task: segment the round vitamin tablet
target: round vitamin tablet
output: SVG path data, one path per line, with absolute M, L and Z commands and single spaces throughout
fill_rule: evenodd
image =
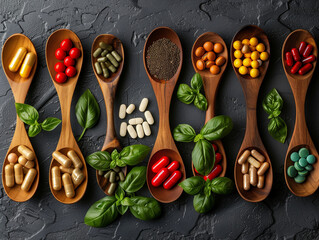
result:
M 209 41 L 205 42 L 203 46 L 206 51 L 208 52 L 213 50 L 213 43 Z
M 237 59 L 234 61 L 234 65 L 236 68 L 240 68 L 242 65 L 242 60 L 241 59 Z
M 260 56 L 259 52 L 255 51 L 251 53 L 251 59 L 254 60 L 258 60 Z
M 213 52 L 211 51 L 207 53 L 207 59 L 210 61 L 214 61 L 216 58 L 216 54 Z
M 297 173 L 301 176 L 306 176 L 308 173 L 308 171 L 306 170 L 304 170 Z
M 264 52 L 265 50 L 265 45 L 263 43 L 259 43 L 256 47 L 256 50 L 259 52 Z
M 258 61 L 255 60 L 251 62 L 251 67 L 255 69 L 256 69 L 260 66 L 259 65 Z
M 267 61 L 269 57 L 269 56 L 268 52 L 264 52 L 260 53 L 260 59 L 263 61 Z
M 200 57 L 205 53 L 205 49 L 202 47 L 198 47 L 195 51 L 195 55 L 198 57 Z
M 301 167 L 304 167 L 308 165 L 308 163 L 306 159 L 304 158 L 300 158 L 298 162 Z
M 309 150 L 306 148 L 301 148 L 298 153 L 299 153 L 299 156 L 305 158 L 309 155 Z
M 248 71 L 247 67 L 243 66 L 242 65 L 239 69 L 239 73 L 242 75 L 246 75 L 248 72 Z
M 299 175 L 294 178 L 294 179 L 296 183 L 303 183 L 305 180 L 306 179 L 305 176 L 301 176 Z
M 220 69 L 217 65 L 213 65 L 210 69 L 210 71 L 213 75 L 217 75 L 220 71 Z
M 252 62 L 250 58 L 245 58 L 243 61 L 243 65 L 247 67 L 250 67 L 251 66 L 251 62 Z
M 308 171 L 309 171 L 313 170 L 313 166 L 309 164 L 304 168 Z
M 316 161 L 316 159 L 314 155 L 310 154 L 311 155 L 308 155 L 306 159 L 309 164 L 314 164 Z
M 243 41 L 242 39 L 242 44 L 245 45 L 249 45 L 250 43 L 249 39 L 244 39 Z
M 253 78 L 257 78 L 259 75 L 259 70 L 257 69 L 251 69 L 250 72 L 250 76 Z
M 246 58 L 251 58 L 251 53 L 245 53 L 244 56 Z
M 18 157 L 17 154 L 13 153 L 10 153 L 7 158 L 8 158 L 9 163 L 16 163 L 18 161 Z
M 238 59 L 242 57 L 243 55 L 243 54 L 240 50 L 236 50 L 234 53 L 234 57 Z
M 242 43 L 238 40 L 234 42 L 233 45 L 233 46 L 236 50 L 240 50 L 242 47 Z
M 250 40 L 250 45 L 254 47 L 258 45 L 258 39 L 256 37 L 252 37 Z
M 196 68 L 201 71 L 202 70 L 205 68 L 205 65 L 203 60 L 197 60 L 196 64 Z
M 223 45 L 221 43 L 217 43 L 215 44 L 214 45 L 214 49 L 213 49 L 215 53 L 222 53 L 224 49 Z
M 294 162 L 300 161 L 299 160 L 300 158 L 298 153 L 297 152 L 293 152 L 292 154 L 291 152 L 290 159 Z
M 289 166 L 287 170 L 287 172 L 288 176 L 293 178 L 297 176 L 298 173 L 294 166 Z
M 304 168 L 300 166 L 299 162 L 295 162 L 294 165 L 295 169 L 298 171 L 303 171 L 304 169 Z

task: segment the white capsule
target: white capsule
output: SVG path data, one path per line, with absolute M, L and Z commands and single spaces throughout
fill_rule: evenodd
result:
M 147 99 L 149 98 L 143 98 L 140 104 L 139 109 L 140 112 L 144 112 L 146 109 L 148 105 L 149 100 Z
M 120 135 L 121 137 L 125 137 L 127 132 L 127 123 L 126 122 L 122 122 L 120 126 Z
M 120 119 L 124 119 L 126 115 L 126 105 L 125 104 L 121 104 L 120 106 L 119 113 L 119 117 Z
M 135 139 L 136 137 L 137 139 L 137 134 L 133 126 L 132 125 L 128 125 L 127 130 L 131 138 Z
M 153 125 L 154 123 L 154 119 L 150 111 L 147 111 L 143 114 L 145 114 L 146 121 L 147 121 L 149 125 Z
M 151 130 L 149 125 L 145 120 L 142 125 L 143 127 L 144 132 L 146 136 L 150 136 L 151 134 Z
M 133 118 L 129 120 L 129 124 L 132 125 L 142 124 L 143 123 L 143 119 L 141 118 Z
M 141 124 L 137 124 L 136 127 L 137 134 L 139 138 L 143 138 L 144 137 L 144 133 L 143 128 Z
M 128 114 L 131 114 L 135 109 L 135 105 L 134 104 L 130 104 L 126 110 L 127 115 Z

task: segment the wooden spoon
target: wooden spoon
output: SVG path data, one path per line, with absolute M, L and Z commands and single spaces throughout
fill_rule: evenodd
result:
M 8 67 L 17 50 L 21 47 L 25 47 L 28 52 L 33 52 L 37 56 L 36 50 L 29 38 L 22 34 L 12 34 L 6 41 L 2 49 L 2 66 L 6 75 L 8 81 L 12 90 L 14 97 L 16 103 L 24 103 L 28 91 L 36 71 L 37 65 L 37 58 L 32 69 L 28 78 L 22 78 L 19 74 L 19 72 L 11 72 Z M 39 181 L 39 167 L 37 158 L 36 156 L 34 160 L 35 164 L 35 168 L 37 171 L 37 175 L 29 191 L 27 192 L 21 190 L 21 185 L 16 184 L 10 188 L 6 186 L 5 181 L 5 174 L 4 170 L 6 165 L 9 164 L 7 157 L 11 153 L 16 153 L 18 156 L 21 155 L 17 150 L 19 145 L 24 145 L 34 152 L 33 148 L 26 132 L 24 124 L 17 115 L 16 127 L 14 135 L 6 156 L 4 162 L 2 170 L 2 184 L 6 193 L 9 197 L 11 199 L 17 202 L 24 202 L 28 200 L 33 196 L 37 189 Z
M 282 50 L 282 61 L 285 73 L 290 85 L 294 96 L 296 108 L 296 118 L 294 131 L 287 151 L 284 168 L 284 172 L 286 183 L 290 191 L 297 196 L 305 197 L 311 195 L 317 190 L 319 182 L 319 166 L 318 162 L 319 158 L 318 153 L 313 143 L 306 124 L 305 115 L 305 102 L 307 90 L 316 66 L 316 61 L 312 63 L 313 65 L 313 69 L 304 75 L 294 74 L 290 72 L 291 67 L 287 66 L 285 62 L 285 53 L 289 51 L 293 48 L 299 48 L 300 42 L 304 41 L 313 46 L 313 50 L 312 54 L 318 57 L 316 42 L 311 34 L 307 30 L 298 29 L 289 34 L 284 43 Z M 290 159 L 290 154 L 295 151 L 298 151 L 301 147 L 305 147 L 316 157 L 317 161 L 313 164 L 314 170 L 310 171 L 310 173 L 307 177 L 305 182 L 301 184 L 295 182 L 293 178 L 290 178 L 287 174 L 287 168 L 294 164 Z
M 215 116 L 215 105 L 216 93 L 222 76 L 227 66 L 228 60 L 228 52 L 227 47 L 224 41 L 218 34 L 211 32 L 206 32 L 198 37 L 193 46 L 191 55 L 192 59 L 192 63 L 195 71 L 201 75 L 203 82 L 205 93 L 208 103 L 208 107 L 206 113 L 205 123 Z M 214 43 L 220 43 L 224 46 L 224 50 L 220 55 L 219 53 L 217 57 L 222 56 L 226 59 L 225 63 L 221 67 L 220 73 L 216 75 L 210 73 L 209 69 L 207 69 L 200 71 L 196 68 L 196 61 L 200 58 L 195 55 L 196 48 L 203 46 L 206 41 L 210 41 Z M 223 157 L 221 162 L 222 170 L 219 176 L 224 177 L 226 172 L 227 164 L 227 160 L 225 151 L 222 142 L 219 140 L 213 142 L 218 146 L 218 152 L 220 152 Z M 196 172 L 193 163 L 192 165 L 192 169 L 194 176 L 203 176 Z
M 157 100 L 159 111 L 159 128 L 157 138 L 150 156 L 147 168 L 147 185 L 153 197 L 163 203 L 169 203 L 177 200 L 184 190 L 177 185 L 169 190 L 164 189 L 162 186 L 158 187 L 153 187 L 151 183 L 152 180 L 155 175 L 151 169 L 154 163 L 158 161 L 161 157 L 166 156 L 172 161 L 175 160 L 181 164 L 179 169 L 182 173 L 182 179 L 179 181 L 183 181 L 186 177 L 184 164 L 173 139 L 170 128 L 169 119 L 169 113 L 171 98 L 181 70 L 183 55 L 181 43 L 178 36 L 171 28 L 165 27 L 160 27 L 153 30 L 148 37 L 145 43 L 143 53 L 143 59 L 144 67 L 152 85 Z M 150 46 L 155 40 L 166 38 L 176 44 L 180 51 L 180 64 L 174 76 L 168 80 L 164 80 L 158 79 L 152 76 L 149 71 L 146 63 L 147 51 Z
M 107 128 L 105 141 L 102 148 L 102 151 L 108 151 L 110 154 L 114 149 L 121 150 L 120 144 L 116 136 L 114 124 L 114 103 L 115 95 L 118 83 L 123 69 L 124 61 L 124 51 L 123 46 L 120 40 L 113 35 L 109 34 L 103 34 L 96 37 L 92 45 L 91 54 L 92 66 L 96 77 L 98 81 L 103 94 L 106 108 L 107 118 Z M 99 47 L 99 42 L 104 42 L 107 44 L 112 45 L 117 52 L 121 55 L 122 59 L 116 72 L 112 74 L 110 71 L 111 76 L 107 79 L 97 73 L 94 65 L 98 58 L 94 58 L 93 55 L 94 51 Z M 108 195 L 108 190 L 110 185 L 106 179 L 98 174 L 98 171 L 96 171 L 96 175 L 97 181 L 101 189 Z M 127 166 L 121 169 L 125 176 L 127 171 Z
M 232 41 L 231 48 L 231 59 L 234 70 L 242 86 L 244 92 L 246 103 L 246 130 L 244 139 L 238 154 L 234 168 L 234 176 L 237 189 L 241 197 L 247 201 L 252 202 L 259 202 L 265 199 L 269 194 L 271 190 L 273 181 L 273 174 L 271 162 L 269 157 L 260 137 L 258 129 L 256 111 L 259 90 L 266 73 L 269 64 L 269 60 L 262 63 L 261 67 L 259 67 L 260 73 L 259 77 L 255 78 L 250 77 L 250 75 L 240 75 L 237 68 L 234 67 L 233 62 L 235 61 L 233 44 L 235 40 L 241 40 L 248 38 L 257 37 L 258 41 L 264 43 L 267 52 L 270 53 L 270 47 L 268 39 L 266 35 L 261 28 L 253 25 L 244 26 L 239 32 L 237 32 Z M 247 148 L 249 150 L 255 149 L 265 157 L 265 161 L 269 163 L 270 167 L 265 174 L 265 181 L 264 188 L 260 189 L 256 187 L 252 187 L 248 192 L 243 189 L 243 175 L 241 172 L 241 165 L 237 163 L 239 158 Z
M 81 42 L 77 35 L 69 29 L 60 29 L 51 34 L 46 43 L 46 61 L 49 72 L 59 98 L 61 107 L 62 123 L 62 127 L 59 141 L 56 150 L 66 155 L 67 151 L 74 150 L 81 160 L 83 164 L 82 171 L 85 177 L 84 181 L 75 189 L 75 198 L 67 198 L 63 189 L 58 191 L 54 190 L 52 186 L 51 170 L 53 166 L 61 166 L 53 157 L 51 161 L 49 175 L 49 182 L 51 191 L 55 198 L 59 201 L 66 204 L 71 204 L 79 201 L 83 196 L 87 187 L 88 177 L 86 163 L 79 147 L 78 146 L 73 134 L 70 119 L 71 102 L 75 87 L 81 70 L 83 59 L 83 50 Z M 76 61 L 75 67 L 78 73 L 74 77 L 70 78 L 64 83 L 59 83 L 54 80 L 56 73 L 53 66 L 60 61 L 55 58 L 55 50 L 60 47 L 60 42 L 65 39 L 69 39 L 73 42 L 73 46 L 81 50 L 81 56 Z

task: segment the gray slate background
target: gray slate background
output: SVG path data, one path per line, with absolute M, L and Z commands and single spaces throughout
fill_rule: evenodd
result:
M 101 92 L 92 70 L 90 59 L 91 44 L 96 36 L 103 33 L 112 33 L 122 40 L 125 48 L 125 67 L 118 88 L 115 104 L 116 115 L 120 104 L 139 103 L 144 96 L 150 98 L 149 108 L 158 120 L 157 106 L 154 94 L 143 67 L 142 52 L 146 37 L 153 28 L 164 25 L 173 28 L 180 37 L 184 52 L 184 62 L 178 83 L 188 83 L 194 73 L 190 58 L 192 44 L 199 35 L 207 31 L 215 32 L 221 35 L 229 47 L 232 37 L 245 24 L 256 24 L 263 28 L 270 40 L 272 56 L 268 72 L 261 88 L 258 109 L 259 128 L 264 143 L 271 158 L 274 170 L 274 184 L 271 194 L 264 202 L 256 204 L 243 201 L 236 191 L 231 195 L 219 198 L 214 211 L 208 214 L 200 215 L 195 212 L 192 205 L 192 197 L 183 194 L 179 200 L 171 204 L 162 205 L 163 213 L 160 219 L 148 222 L 137 220 L 129 212 L 106 228 L 98 229 L 90 228 L 83 223 L 84 215 L 91 204 L 104 196 L 96 183 L 94 170 L 89 167 L 89 182 L 87 192 L 81 201 L 70 206 L 59 203 L 51 194 L 48 182 L 48 171 L 52 152 L 55 148 L 59 137 L 60 127 L 51 133 L 42 133 L 31 140 L 39 160 L 41 175 L 39 187 L 34 197 L 26 203 L 15 203 L 8 198 L 0 184 L 0 239 L 132 239 L 295 239 L 309 239 L 318 238 L 319 230 L 318 192 L 307 198 L 298 198 L 291 194 L 285 184 L 283 173 L 283 165 L 286 152 L 292 133 L 295 115 L 295 108 L 292 93 L 283 71 L 281 60 L 281 47 L 287 35 L 294 29 L 303 28 L 310 31 L 319 41 L 319 2 L 315 0 L 311 1 L 266 1 L 262 0 L 202 1 L 183 0 L 175 1 L 126 0 L 116 1 L 76 1 L 69 0 L 43 1 L 1 0 L 0 9 L 0 38 L 1 46 L 12 33 L 23 33 L 32 40 L 38 53 L 39 65 L 25 103 L 33 105 L 39 110 L 41 121 L 48 116 L 61 117 L 58 98 L 45 64 L 45 48 L 46 40 L 53 31 L 62 28 L 68 28 L 74 31 L 82 41 L 85 58 L 79 81 L 73 99 L 72 116 L 72 125 L 75 136 L 80 136 L 81 130 L 74 116 L 74 105 L 81 94 L 89 87 L 99 101 L 101 109 L 101 118 L 98 125 L 89 131 L 79 144 L 84 156 L 100 149 L 104 141 L 106 126 L 105 106 Z M 217 96 L 217 114 L 227 114 L 234 120 L 234 129 L 232 134 L 223 140 L 228 159 L 227 177 L 233 178 L 233 165 L 244 135 L 245 125 L 245 103 L 242 89 L 229 63 Z M 289 131 L 287 144 L 280 144 L 267 133 L 268 119 L 261 107 L 261 100 L 273 87 L 277 88 L 284 100 L 283 118 L 287 121 Z M 0 74 L 0 159 L 4 158 L 14 132 L 15 124 L 15 111 L 13 97 L 2 68 Z M 175 91 L 170 112 L 170 121 L 172 130 L 178 123 L 189 123 L 198 131 L 204 122 L 204 113 L 192 106 L 185 105 L 177 100 Z M 315 144 L 319 147 L 318 104 L 318 71 L 316 70 L 307 97 L 306 116 L 309 129 Z M 191 176 L 191 154 L 192 144 L 178 144 L 178 147 L 186 165 L 188 176 Z M 123 145 L 141 143 L 152 146 L 155 140 L 158 124 L 152 126 L 153 136 L 142 140 L 119 139 Z M 119 129 L 120 120 L 116 117 L 116 129 Z M 146 186 L 141 194 L 149 195 Z

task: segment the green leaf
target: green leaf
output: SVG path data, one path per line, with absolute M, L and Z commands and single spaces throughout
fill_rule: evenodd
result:
M 126 164 L 130 166 L 133 166 L 138 164 L 143 161 L 150 151 L 150 147 L 140 144 L 136 144 L 138 145 L 133 145 L 125 147 L 120 153 L 120 160 L 124 162 Z
M 233 191 L 234 185 L 233 181 L 230 179 L 226 177 L 218 177 L 214 179 L 213 179 L 210 186 L 212 191 L 217 194 L 229 194 Z
M 136 197 L 131 197 L 130 200 L 135 204 L 129 207 L 129 208 L 132 214 L 137 218 L 143 220 L 149 220 L 154 219 L 160 216 L 161 212 L 161 208 L 160 205 L 155 199 L 146 197 L 138 196 L 134 196 Z
M 203 85 L 202 78 L 200 74 L 199 73 L 195 73 L 191 80 L 191 87 L 199 92 L 201 89 Z
M 206 213 L 212 210 L 215 202 L 215 198 L 213 194 L 212 194 L 209 196 L 205 195 L 205 193 L 203 192 L 200 193 L 194 196 L 193 203 L 194 209 L 199 213 Z
M 118 211 L 116 207 L 116 198 L 113 196 L 106 196 L 93 204 L 89 209 L 85 216 L 84 220 L 85 224 L 90 226 L 93 227 L 104 227 L 110 224 L 116 219 L 118 215 Z
M 47 131 L 51 131 L 55 129 L 61 122 L 61 120 L 57 118 L 52 117 L 48 117 L 50 118 L 45 119 L 41 124 L 43 130 Z
M 207 101 L 206 97 L 202 94 L 201 93 L 197 93 L 197 94 L 194 101 L 194 105 L 199 109 L 203 111 L 206 111 L 207 109 Z
M 201 130 L 200 132 L 204 137 L 206 139 L 210 141 L 212 141 L 220 139 L 224 137 L 230 133 L 233 127 L 233 124 L 231 118 L 227 116 L 222 115 L 214 117 L 207 122 Z
M 177 91 L 177 98 L 182 102 L 186 104 L 190 104 L 194 101 L 195 97 L 195 95 L 191 87 L 190 87 L 186 84 L 180 84 Z
M 279 141 L 279 142 L 284 143 L 286 139 L 287 135 L 287 126 L 284 120 L 280 117 L 278 117 L 270 119 L 268 126 L 268 131 L 272 137 Z
M 121 205 L 126 206 L 133 206 L 135 204 L 129 197 L 125 197 L 121 202 Z M 131 197 L 133 197 L 132 195 Z
M 110 169 L 113 169 L 117 166 L 116 161 L 117 160 L 112 160 L 110 164 Z
M 190 125 L 186 124 L 180 124 L 173 130 L 173 134 L 175 141 L 182 142 L 192 142 L 196 135 L 195 131 Z
M 204 139 L 203 135 L 201 134 L 197 134 L 194 140 L 195 143 L 202 139 Z
M 120 202 L 124 199 L 125 195 L 125 191 L 120 187 L 118 187 L 115 193 L 115 198 Z
M 87 163 L 92 167 L 97 170 L 105 171 L 110 169 L 111 158 L 110 154 L 106 151 L 101 151 L 93 153 L 87 157 L 86 158 Z
M 145 166 L 140 166 L 132 168 L 132 169 L 128 174 L 123 182 L 119 182 L 120 187 L 124 189 L 127 193 L 132 193 L 136 192 L 141 189 L 144 185 L 146 181 L 146 170 L 147 170 Z
M 37 123 L 36 124 L 30 125 L 28 131 L 29 138 L 30 137 L 34 137 L 40 133 L 41 131 L 41 125 Z
M 202 190 L 205 185 L 205 180 L 201 177 L 197 176 L 193 176 L 193 177 L 188 178 L 183 181 L 180 183 L 178 185 L 183 188 L 184 191 L 188 194 L 193 195 L 197 194 Z
M 128 206 L 118 205 L 117 207 L 117 211 L 122 215 L 124 215 L 127 211 L 129 208 Z
M 283 100 L 277 90 L 275 88 L 271 90 L 263 100 L 262 105 L 264 110 L 269 114 L 273 114 L 274 111 L 281 110 L 283 105 Z
M 114 149 L 111 154 L 112 161 L 113 160 L 118 160 L 120 156 L 117 150 L 115 149 Z
M 202 175 L 206 175 L 210 173 L 213 168 L 215 160 L 215 155 L 214 150 L 211 143 L 204 139 L 201 139 L 196 143 L 194 148 L 192 152 L 192 159 L 195 169 Z
M 22 121 L 27 124 L 30 125 L 36 124 L 39 117 L 38 111 L 32 106 L 27 104 L 17 103 L 15 103 L 16 110 L 17 114 Z

